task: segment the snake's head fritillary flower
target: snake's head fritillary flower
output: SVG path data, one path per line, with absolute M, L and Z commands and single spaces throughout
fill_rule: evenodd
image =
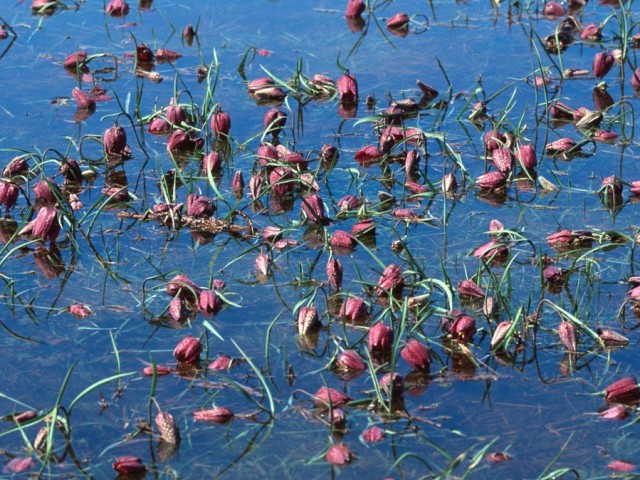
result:
M 199 339 L 190 335 L 188 335 L 179 342 L 174 349 L 173 354 L 176 359 L 179 363 L 188 363 L 192 364 L 198 361 L 202 350 L 202 346 Z

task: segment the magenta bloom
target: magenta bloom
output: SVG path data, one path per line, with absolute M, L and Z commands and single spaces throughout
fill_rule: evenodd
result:
M 229 135 L 230 130 L 231 126 L 231 120 L 230 115 L 226 112 L 219 108 L 212 115 L 210 120 L 210 124 L 211 130 L 214 136 L 219 138 L 226 139 Z
M 605 390 L 605 400 L 611 403 L 634 404 L 640 402 L 640 390 L 634 377 L 625 377 L 609 385 Z
M 126 16 L 129 12 L 130 8 L 128 4 L 125 0 L 111 0 L 106 8 L 106 13 L 113 17 L 119 17 Z
M 29 234 L 34 238 L 38 239 L 43 242 L 49 241 L 54 243 L 60 231 L 60 225 L 58 219 L 58 210 L 52 206 L 45 206 L 40 209 L 35 219 L 28 223 L 19 233 L 20 235 Z
M 211 216 L 215 210 L 214 206 L 210 199 L 204 196 L 193 194 L 189 194 L 187 197 L 187 215 L 197 217 L 204 217 Z
M 421 372 L 429 372 L 431 360 L 428 349 L 421 343 L 418 340 L 412 339 L 407 344 L 401 351 L 401 357 L 415 370 Z
M 127 145 L 127 137 L 124 128 L 118 125 L 114 125 L 106 130 L 103 135 L 103 142 L 105 154 L 109 155 L 128 156 L 132 153 Z
M 368 340 L 369 349 L 374 352 L 390 352 L 393 342 L 393 332 L 391 328 L 380 322 L 369 329 Z
M 342 287 L 343 271 L 343 267 L 340 261 L 332 257 L 328 260 L 326 268 L 327 277 L 329 286 L 336 292 L 340 292 Z
M 607 52 L 599 52 L 595 54 L 593 62 L 593 71 L 594 75 L 598 78 L 602 78 L 610 71 L 613 66 L 615 61 L 613 55 Z
M 336 82 L 338 92 L 341 102 L 346 103 L 356 103 L 359 97 L 358 90 L 358 85 L 355 76 L 349 74 L 349 72 L 345 72 Z
M 367 316 L 367 308 L 364 300 L 358 297 L 348 297 L 344 302 L 341 307 L 339 314 L 339 316 L 343 318 L 347 321 L 353 323 L 361 321 Z
M 355 18 L 360 17 L 366 8 L 364 2 L 361 0 L 348 0 L 347 7 L 346 6 L 345 16 L 348 18 Z
M 181 340 L 176 346 L 173 352 L 174 356 L 179 363 L 193 363 L 197 362 L 202 351 L 202 346 L 199 339 L 189 335 Z

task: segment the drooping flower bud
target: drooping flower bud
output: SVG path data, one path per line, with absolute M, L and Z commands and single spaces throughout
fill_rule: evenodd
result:
M 498 260 L 507 257 L 509 252 L 507 247 L 503 244 L 495 240 L 492 240 L 474 250 L 473 255 L 475 257 L 487 261 L 493 258 Z
M 237 197 L 241 197 L 243 195 L 243 191 L 245 186 L 244 179 L 241 171 L 239 170 L 234 173 L 232 181 L 232 189 L 234 193 Z
M 173 415 L 163 411 L 158 413 L 155 419 L 155 423 L 160 435 L 160 438 L 164 441 L 171 444 L 178 444 L 180 440 L 180 436 L 178 428 L 176 425 Z
M 484 300 L 482 308 L 483 313 L 486 317 L 490 317 L 496 314 L 498 310 L 498 306 L 497 299 L 491 296 L 487 296 Z
M 476 322 L 472 317 L 462 314 L 464 315 L 459 315 L 449 324 L 445 325 L 446 330 L 450 333 L 452 337 L 461 343 L 467 343 L 472 340 L 472 338 L 476 331 Z
M 577 342 L 575 330 L 573 323 L 566 321 L 562 321 L 558 327 L 558 332 L 561 342 L 566 348 L 570 352 L 577 352 Z
M 498 170 L 503 173 L 507 173 L 512 170 L 513 164 L 513 156 L 510 150 L 506 148 L 498 148 L 492 151 L 492 159 L 493 163 Z
M 359 97 L 358 90 L 358 85 L 355 76 L 352 75 L 347 71 L 338 79 L 336 83 L 340 100 L 343 103 L 356 103 Z
M 130 156 L 130 150 L 127 144 L 127 137 L 124 128 L 118 125 L 114 125 L 106 130 L 103 135 L 103 142 L 105 154 L 109 155 Z
M 148 46 L 144 44 L 138 44 L 136 47 L 136 58 L 137 62 L 142 63 L 149 63 L 154 61 L 154 54 Z
M 404 164 L 405 168 L 405 175 L 409 178 L 413 178 L 419 170 L 420 160 L 420 155 L 417 150 L 413 149 L 406 153 L 406 155 Z
M 545 4 L 542 10 L 542 14 L 545 16 L 554 18 L 557 17 L 563 17 L 566 13 L 566 9 L 559 3 L 554 0 L 551 0 Z
M 181 323 L 188 318 L 191 313 L 190 309 L 188 308 L 187 303 L 185 299 L 177 296 L 170 301 L 168 308 L 168 312 L 170 317 L 177 323 Z
M 351 401 L 351 398 L 347 395 L 332 388 L 322 386 L 313 396 L 315 406 L 320 408 L 335 407 L 344 405 Z
M 607 329 L 598 329 L 597 333 L 600 339 L 604 342 L 605 346 L 609 347 L 616 346 L 623 346 L 629 344 L 629 339 L 625 336 L 615 331 Z
M 533 170 L 537 165 L 537 161 L 535 147 L 532 145 L 521 145 L 516 152 L 515 155 L 516 158 L 522 167 L 526 170 Z
M 399 295 L 403 289 L 404 283 L 402 276 L 402 268 L 395 264 L 391 264 L 386 267 L 378 281 L 376 290 L 377 296 L 385 296 L 389 294 L 394 295 Z
M 473 281 L 474 280 L 463 279 L 458 287 L 458 294 L 463 297 L 473 298 L 478 299 L 484 299 L 486 292 Z
M 214 136 L 218 138 L 225 139 L 229 136 L 231 125 L 231 119 L 229 114 L 221 109 L 222 108 L 217 108 L 213 113 L 210 120 L 210 124 L 211 130 Z
M 362 434 L 362 439 L 366 444 L 378 443 L 384 440 L 386 436 L 385 432 L 380 428 L 376 426 L 373 426 L 366 429 Z
M 82 69 L 86 66 L 85 63 L 88 57 L 86 51 L 80 50 L 69 55 L 63 62 L 63 67 L 74 72 Z
M 482 101 L 478 101 L 473 104 L 470 114 L 469 114 L 468 118 L 471 122 L 482 123 L 487 117 L 487 108 L 486 104 Z
M 301 207 L 304 215 L 310 223 L 322 225 L 327 223 L 328 220 L 325 216 L 324 203 L 320 196 L 312 193 L 311 195 L 307 195 L 302 198 L 302 203 Z
M 217 371 L 226 371 L 231 367 L 232 363 L 232 358 L 227 355 L 219 355 L 216 359 L 209 363 L 207 367 L 208 370 Z
M 640 68 L 637 68 L 633 73 L 631 79 L 631 85 L 634 90 L 639 90 L 640 88 Z
M 366 8 L 364 2 L 361 0 L 348 0 L 345 15 L 348 18 L 355 18 L 360 17 Z
M 331 425 L 336 429 L 343 429 L 346 425 L 347 418 L 346 414 L 342 409 L 338 408 L 333 408 L 328 414 L 328 420 Z
M 49 177 L 45 180 L 39 181 L 34 187 L 34 192 L 37 200 L 42 203 L 51 205 L 56 203 L 59 199 L 63 198 L 62 194 L 59 188 L 55 183 L 53 179 Z
M 260 175 L 255 174 L 251 176 L 249 184 L 249 189 L 252 199 L 256 200 L 260 197 L 262 193 L 262 189 L 264 185 L 264 178 Z
M 584 26 L 580 34 L 580 38 L 583 40 L 596 42 L 601 40 L 602 36 L 602 30 L 599 26 L 594 23 L 590 23 Z
M 617 196 L 622 194 L 623 187 L 621 181 L 614 175 L 610 175 L 612 176 L 605 177 L 602 181 L 599 193 L 611 196 Z
M 599 129 L 594 132 L 592 139 L 603 143 L 612 142 L 617 139 L 619 135 L 614 132 L 610 131 Z
M 428 349 L 421 343 L 418 340 L 412 339 L 407 344 L 400 352 L 401 356 L 415 371 L 422 372 L 429 372 L 431 360 Z
M 349 211 L 358 209 L 360 206 L 360 200 L 355 195 L 347 194 L 339 200 L 336 204 L 342 213 L 350 212 Z
M 489 190 L 498 190 L 504 188 L 506 184 L 506 177 L 504 173 L 500 172 L 489 172 L 476 178 L 476 184 L 481 188 Z
M 321 148 L 319 154 L 320 161 L 328 166 L 339 158 L 339 153 L 338 149 L 334 146 L 328 144 L 324 144 Z
M 189 119 L 186 110 L 182 107 L 174 103 L 174 99 L 172 98 L 169 105 L 166 109 L 165 115 L 168 122 L 176 127 L 181 127 L 185 124 L 189 124 Z
M 141 459 L 137 457 L 133 456 L 121 456 L 116 458 L 112 466 L 114 470 L 121 474 L 131 476 L 138 476 L 146 472 L 146 468 Z
M 580 150 L 580 148 L 575 141 L 567 137 L 562 138 L 546 144 L 545 149 L 546 152 L 552 154 L 561 154 L 566 153 L 570 151 L 576 151 Z
M 82 304 L 78 303 L 73 303 L 68 307 L 68 311 L 77 318 L 81 319 L 88 318 L 92 313 L 90 309 L 86 306 Z
M 3 179 L 0 183 L 0 204 L 5 206 L 6 211 L 8 211 L 14 207 L 17 201 L 19 194 L 19 187 L 14 183 Z
M 188 46 L 191 46 L 196 35 L 196 33 L 192 25 L 193 24 L 187 24 L 183 30 L 182 34 L 182 38 L 184 39 Z
M 358 150 L 354 156 L 355 160 L 362 166 L 368 166 L 376 162 L 385 155 L 374 145 L 367 145 Z
M 506 337 L 512 325 L 512 321 L 503 321 L 497 326 L 491 339 L 490 345 L 493 349 L 500 344 Z
M 249 82 L 247 86 L 250 95 L 258 101 L 275 102 L 280 102 L 285 98 L 286 94 L 280 87 L 276 87 L 275 81 L 268 77 L 262 77 Z
M 164 376 L 172 373 L 173 371 L 170 367 L 162 365 L 156 365 L 156 375 L 159 376 Z M 152 366 L 147 366 L 142 370 L 142 374 L 145 376 L 153 376 L 154 374 L 154 367 Z
M 393 342 L 393 332 L 390 327 L 386 326 L 381 321 L 369 329 L 368 340 L 369 349 L 373 352 L 390 352 Z
M 183 55 L 178 52 L 168 49 L 164 48 L 160 48 L 155 51 L 155 58 L 158 63 L 162 63 L 175 61 Z
M 605 390 L 605 400 L 611 403 L 634 404 L 640 402 L 640 390 L 634 377 L 625 377 L 609 385 Z
M 504 133 L 497 130 L 490 130 L 485 133 L 483 139 L 485 148 L 488 153 L 492 153 L 496 149 L 506 147 L 507 138 Z
M 415 222 L 419 221 L 420 217 L 415 210 L 408 208 L 397 208 L 392 211 L 392 216 L 397 219 L 406 221 L 407 222 Z
M 96 103 L 93 97 L 88 94 L 76 86 L 72 91 L 72 96 L 76 102 L 78 110 L 85 110 L 91 112 L 95 111 L 96 107 Z
M 36 218 L 27 224 L 19 233 L 19 235 L 29 234 L 34 238 L 38 239 L 43 242 L 49 241 L 54 243 L 60 231 L 60 225 L 58 221 L 58 211 L 55 207 L 49 206 L 43 206 L 38 212 Z
M 332 465 L 341 467 L 349 464 L 356 458 L 354 454 L 345 443 L 339 443 L 331 446 L 328 450 L 325 456 L 326 461 Z
M 317 309 L 312 306 L 310 307 L 304 306 L 299 309 L 297 321 L 298 327 L 298 333 L 301 335 L 306 335 L 317 331 L 323 326 L 319 319 Z
M 330 236 L 330 246 L 338 253 L 346 253 L 351 251 L 356 247 L 357 243 L 354 237 L 350 234 L 342 230 L 337 230 Z
M 348 322 L 352 323 L 356 323 L 362 321 L 367 315 L 367 308 L 365 303 L 363 299 L 358 297 L 348 297 L 342 305 L 340 309 L 339 316 Z
M 187 215 L 195 217 L 204 217 L 211 216 L 215 210 L 215 208 L 211 200 L 205 196 L 193 194 L 187 194 Z
M 281 196 L 286 195 L 294 190 L 296 185 L 295 181 L 295 177 L 292 170 L 287 167 L 275 167 L 269 175 L 270 188 L 272 193 L 277 196 Z
M 278 136 L 286 124 L 287 117 L 287 113 L 275 107 L 266 112 L 264 117 L 263 126 L 265 133 L 271 133 L 274 137 Z
M 82 173 L 79 165 L 77 161 L 71 158 L 67 158 L 62 160 L 59 168 L 59 172 L 64 176 L 66 182 L 82 182 Z
M 221 310 L 223 302 L 219 295 L 213 290 L 204 290 L 200 291 L 198 298 L 198 311 L 205 314 L 210 315 L 215 315 Z
M 351 378 L 354 378 L 366 369 L 366 365 L 358 354 L 354 350 L 346 349 L 336 360 L 335 368 L 340 372 L 347 375 Z
M 186 299 L 194 303 L 200 291 L 200 290 L 185 274 L 178 274 L 169 281 L 166 288 L 167 294 L 173 297 L 178 296 Z
M 28 410 L 21 412 L 12 414 L 10 417 L 15 423 L 19 424 L 23 424 L 38 417 L 38 412 L 34 410 Z
M 415 182 L 407 181 L 405 183 L 405 188 L 411 192 L 412 194 L 416 196 L 424 194 L 429 191 L 428 190 L 426 186 L 422 185 Z M 414 198 L 416 197 L 411 197 Z
M 341 263 L 338 259 L 331 257 L 327 263 L 326 270 L 328 281 L 329 286 L 336 292 L 340 292 L 342 287 L 343 271 L 343 267 Z
M 627 418 L 629 414 L 626 406 L 619 404 L 613 404 L 612 406 L 607 408 L 599 413 L 600 418 L 607 420 L 621 420 Z
M 393 30 L 408 30 L 409 18 L 408 14 L 401 12 L 403 13 L 398 13 L 394 15 L 388 19 L 386 25 L 388 29 Z
M 272 266 L 272 262 L 269 256 L 266 253 L 262 252 L 257 256 L 255 262 L 258 273 L 266 277 L 270 275 Z
M 589 246 L 594 241 L 591 232 L 585 231 L 576 231 L 562 230 L 547 236 L 546 238 L 547 244 L 552 248 L 563 251 L 572 248 L 581 248 Z
M 148 128 L 148 132 L 154 135 L 164 135 L 170 133 L 172 128 L 169 122 L 163 118 L 158 116 L 158 117 L 153 118 L 149 124 Z
M 443 178 L 441 186 L 442 190 L 445 195 L 452 194 L 456 191 L 457 187 L 457 179 L 453 173 L 447 173 Z
M 2 174 L 4 177 L 11 178 L 17 176 L 23 176 L 28 174 L 29 168 L 27 158 L 23 156 L 19 156 L 12 159 L 3 170 Z
M 173 354 L 178 363 L 190 363 L 192 364 L 197 362 L 202 351 L 202 346 L 200 340 L 190 335 L 188 335 L 179 342 L 174 349 Z
M 565 273 L 562 269 L 555 266 L 547 266 L 543 271 L 543 277 L 545 281 L 550 284 L 559 284 L 563 282 L 565 277 Z
M 397 398 L 401 398 L 404 394 L 404 380 L 403 376 L 396 372 L 392 373 L 388 373 L 382 376 L 379 381 L 380 386 L 387 396 Z
M 613 55 L 607 52 L 599 52 L 594 55 L 593 66 L 593 71 L 594 75 L 598 78 L 602 78 L 610 71 L 613 66 L 615 61 Z
M 224 407 L 218 407 L 213 409 L 193 411 L 194 420 L 198 421 L 207 422 L 218 424 L 225 424 L 232 420 L 234 416 L 232 411 Z
M 375 223 L 372 218 L 368 218 L 354 224 L 353 225 L 351 230 L 351 234 L 359 238 L 368 237 L 375 237 Z
M 213 151 L 203 157 L 202 162 L 202 173 L 206 176 L 214 176 L 219 174 L 222 167 L 222 159 L 220 155 L 215 151 Z
M 129 12 L 130 8 L 128 4 L 125 0 L 110 0 L 105 10 L 107 14 L 115 18 L 120 17 L 126 16 Z
M 204 140 L 201 138 L 193 138 L 185 131 L 181 129 L 177 129 L 172 132 L 167 141 L 167 150 L 173 154 L 181 152 L 190 152 L 201 149 L 204 144 Z

